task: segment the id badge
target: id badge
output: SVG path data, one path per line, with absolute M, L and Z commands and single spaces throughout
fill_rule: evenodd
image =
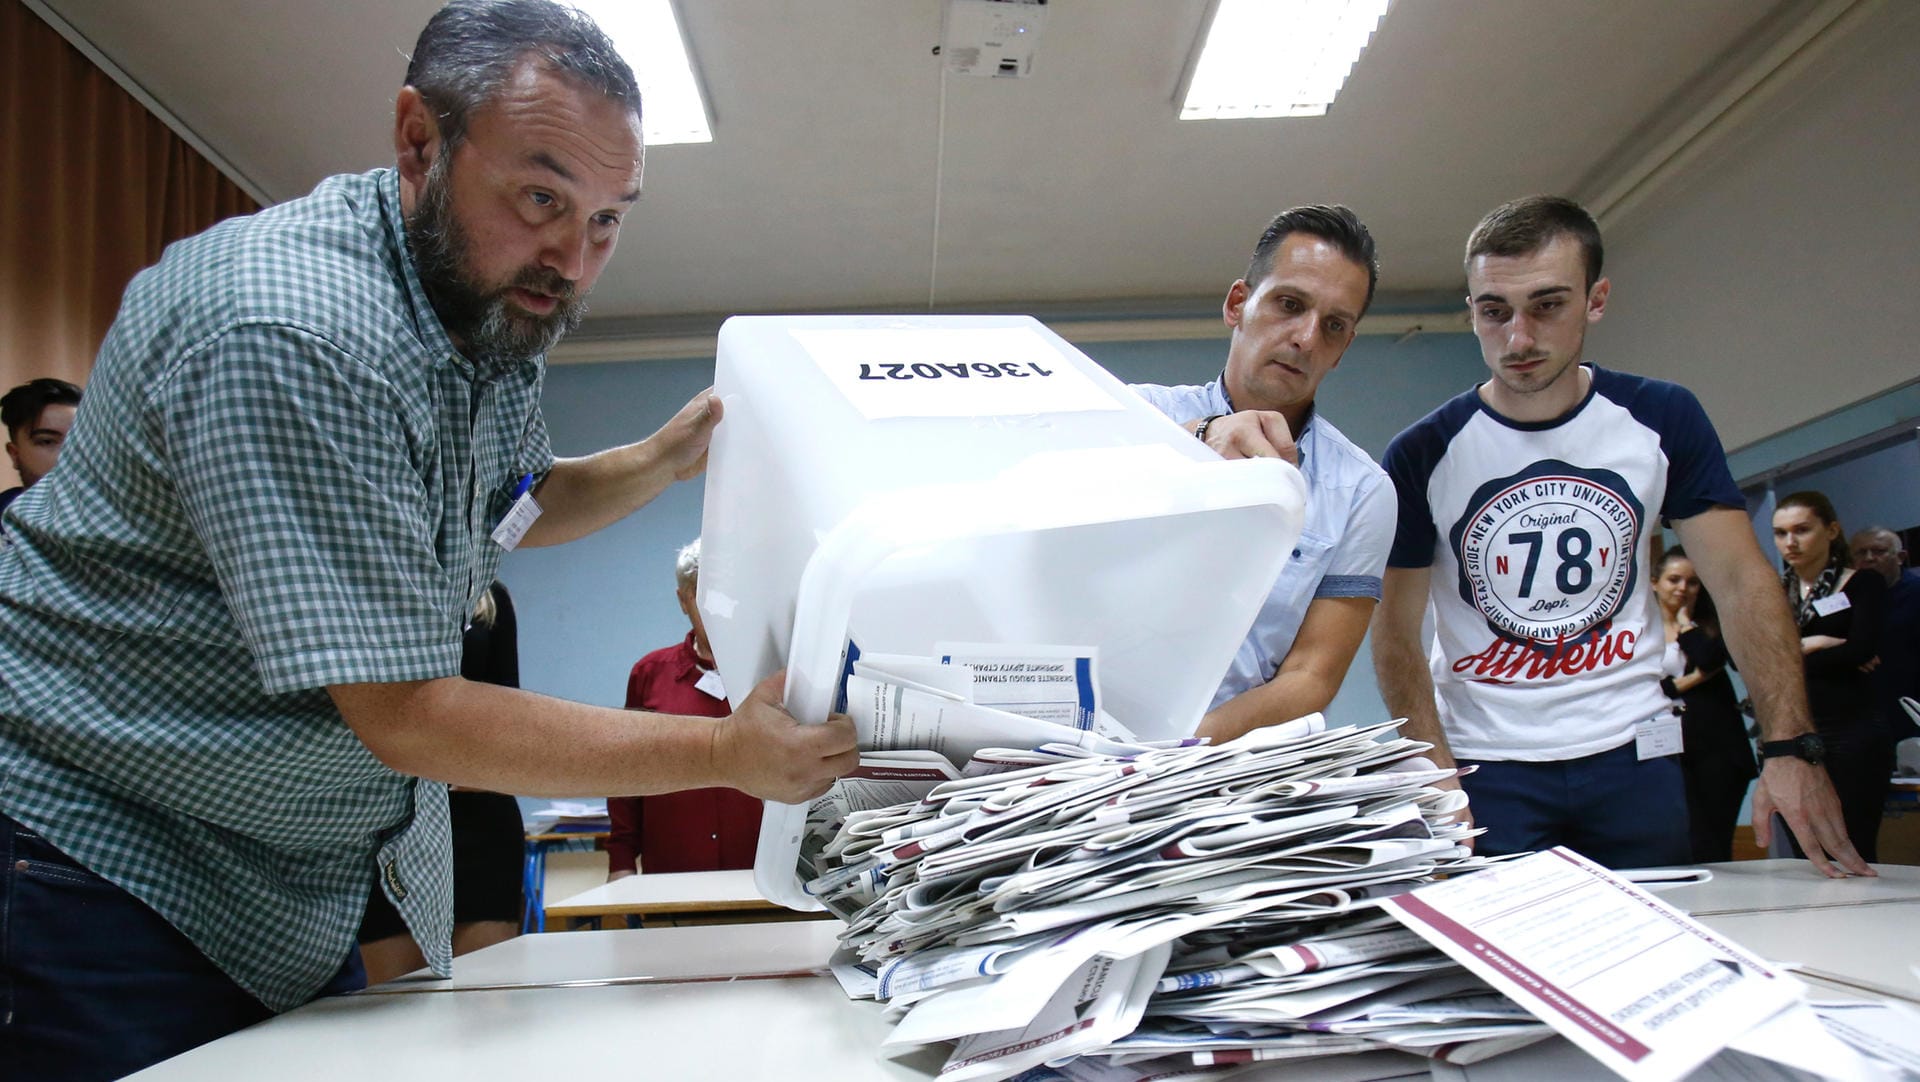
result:
M 1823 598 L 1817 599 L 1812 603 L 1812 609 L 1817 615 L 1828 616 L 1850 609 L 1851 605 L 1850 597 L 1843 593 L 1835 593 Z
M 530 491 L 523 491 L 513 503 L 491 534 L 491 538 L 506 551 L 514 550 L 542 512 Z
M 1641 761 L 1680 754 L 1684 750 L 1681 719 L 1670 711 L 1635 723 L 1635 739 L 1637 758 Z
M 720 674 L 715 670 L 707 670 L 694 685 L 696 689 L 717 700 L 725 701 L 727 696 Z

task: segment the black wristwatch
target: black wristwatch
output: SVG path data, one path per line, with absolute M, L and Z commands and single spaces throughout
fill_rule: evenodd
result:
M 1816 733 L 1805 733 L 1789 740 L 1767 741 L 1759 743 L 1759 756 L 1762 761 L 1773 757 L 1793 756 L 1815 765 L 1822 764 L 1826 751 L 1823 739 Z

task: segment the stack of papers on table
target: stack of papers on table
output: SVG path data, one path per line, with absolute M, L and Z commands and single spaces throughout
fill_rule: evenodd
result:
M 524 818 L 526 834 L 530 836 L 548 833 L 583 833 L 604 832 L 610 828 L 610 820 L 605 799 L 574 801 L 557 801 L 527 812 Z
M 1190 1069 L 1250 1060 L 1393 1049 L 1466 1061 L 1542 1039 L 1552 1030 L 1375 908 L 1380 899 L 1486 863 L 1461 844 L 1472 832 L 1453 820 L 1465 797 L 1434 785 L 1454 775 L 1416 757 L 1427 746 L 1396 737 L 1394 724 L 1330 730 L 1318 716 L 1252 733 L 1230 744 L 1090 749 L 1082 742 L 1046 744 L 1023 755 L 1028 765 L 941 782 L 915 802 L 850 814 L 823 848 L 810 890 L 850 922 L 843 943 L 876 971 L 875 995 L 904 1012 L 890 1045 L 954 1042 L 945 1079 L 1001 1079 L 1052 1062 L 1070 1077 L 1145 1077 L 1120 1068 L 1150 1060 L 1158 1073 L 1172 1056 Z
M 800 868 L 808 892 L 849 923 L 833 969 L 851 995 L 881 999 L 899 1019 L 888 1046 L 950 1045 L 942 1081 L 1133 1082 L 1237 1078 L 1312 1057 L 1311 1077 L 1351 1080 L 1422 1077 L 1521 1063 L 1570 1079 L 1595 1070 L 1645 1082 L 1689 1077 L 1793 1078 L 1888 1078 L 1886 1057 L 1868 1061 L 1824 1031 L 1780 972 L 1619 877 L 1564 849 L 1500 860 L 1473 856 L 1457 816 L 1466 798 L 1391 724 L 1329 730 L 1317 714 L 1218 746 L 1195 740 L 1138 743 L 1100 709 L 1089 685 L 995 689 L 1000 706 L 1043 701 L 1051 721 L 981 703 L 977 674 L 1091 672 L 1093 658 L 1062 648 L 964 648 L 939 658 L 857 657 L 844 686 L 863 750 L 861 769 L 810 808 Z

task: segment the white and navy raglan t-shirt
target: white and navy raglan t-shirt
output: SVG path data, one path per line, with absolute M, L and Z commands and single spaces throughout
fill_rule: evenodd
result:
M 1430 567 L 1435 636 L 1430 659 L 1441 718 L 1455 756 L 1468 759 L 1547 761 L 1572 759 L 1616 748 L 1632 739 L 1635 723 L 1671 710 L 1659 683 L 1664 636 L 1647 564 L 1655 519 L 1682 520 L 1718 506 L 1744 507 L 1716 433 L 1694 395 L 1677 384 L 1589 367 L 1593 383 L 1585 400 L 1569 414 L 1550 422 L 1518 423 L 1492 412 L 1473 389 L 1462 393 L 1401 433 L 1390 444 L 1383 462 L 1396 487 L 1400 511 L 1389 567 Z

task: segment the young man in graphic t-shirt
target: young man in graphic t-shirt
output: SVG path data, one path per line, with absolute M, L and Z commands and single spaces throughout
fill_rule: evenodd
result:
M 1407 735 L 1434 743 L 1436 760 L 1478 766 L 1464 781 L 1482 852 L 1508 853 L 1564 844 L 1614 868 L 1687 863 L 1688 834 L 1677 719 L 1660 685 L 1664 636 L 1650 581 L 1650 536 L 1661 520 L 1671 522 L 1720 608 L 1727 640 L 1758 706 L 1766 759 L 1753 803 L 1757 842 L 1767 844 L 1771 813 L 1778 810 L 1822 872 L 1873 874 L 1848 843 L 1807 710 L 1798 645 L 1776 578 L 1758 549 L 1717 435 L 1693 394 L 1677 385 L 1580 364 L 1585 330 L 1603 315 L 1611 283 L 1601 277 L 1601 240 L 1591 216 L 1569 200 L 1535 196 L 1499 207 L 1476 227 L 1467 245 L 1468 304 L 1492 379 L 1446 403 L 1394 439 L 1383 462 L 1399 495 L 1398 528 L 1373 629 L 1375 666 L 1388 707 L 1408 717 Z M 1430 597 L 1436 630 L 1430 658 L 1421 649 L 1421 624 Z

